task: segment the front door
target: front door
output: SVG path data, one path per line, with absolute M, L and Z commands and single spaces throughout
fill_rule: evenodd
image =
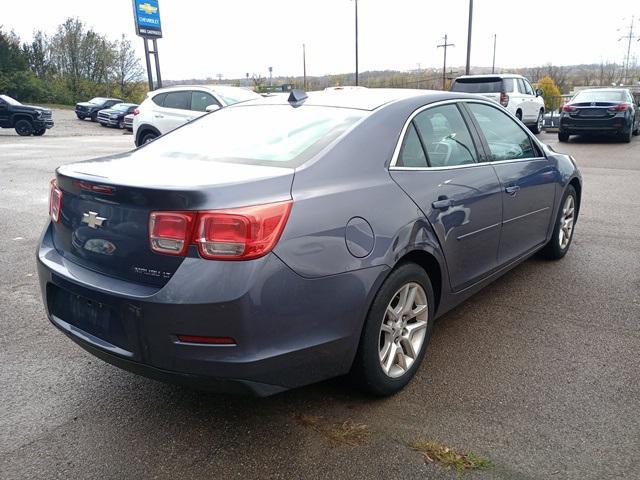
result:
M 496 268 L 502 211 L 500 182 L 492 166 L 481 162 L 477 147 L 456 103 L 427 108 L 416 115 L 408 126 L 396 164 L 391 169 L 391 176 L 418 205 L 434 229 L 445 257 L 452 289 L 460 290 L 480 280 Z
M 470 102 L 466 104 L 477 123 L 479 129 L 486 141 L 486 147 L 491 156 L 490 160 L 502 186 L 502 195 L 503 221 L 499 252 L 499 264 L 507 263 L 537 247 L 542 246 L 546 240 L 551 223 L 552 212 L 555 198 L 555 187 L 557 179 L 557 170 L 540 151 L 522 126 L 496 107 L 486 104 Z

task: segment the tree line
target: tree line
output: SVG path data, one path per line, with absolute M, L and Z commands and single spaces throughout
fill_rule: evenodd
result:
M 97 96 L 111 96 L 135 102 L 142 102 L 147 90 L 146 82 L 142 81 L 144 73 L 140 60 L 136 55 L 130 40 L 123 35 L 116 40 L 112 40 L 88 27 L 78 18 L 69 18 L 57 27 L 53 36 L 41 31 L 35 31 L 31 42 L 22 42 L 18 35 L 11 31 L 6 31 L 0 25 L 0 91 L 21 101 L 68 105 Z

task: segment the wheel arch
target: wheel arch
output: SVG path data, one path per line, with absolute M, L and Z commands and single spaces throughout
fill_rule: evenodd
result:
M 571 185 L 575 189 L 577 198 L 576 199 L 577 203 L 576 208 L 577 209 L 576 214 L 576 219 L 577 221 L 580 211 L 581 202 L 582 186 L 580 181 L 577 177 L 573 177 L 570 181 L 568 185 Z
M 11 127 L 15 127 L 15 125 L 18 121 L 22 120 L 26 120 L 32 123 L 33 125 L 34 118 L 31 116 L 25 113 L 20 113 L 12 116 L 11 123 Z
M 151 125 L 147 124 L 143 124 L 138 127 L 135 140 L 136 146 L 140 146 L 140 141 L 143 135 L 147 133 L 153 133 L 157 135 L 157 136 L 161 136 L 161 134 L 159 130 L 155 127 Z
M 399 259 L 393 269 L 404 263 L 415 263 L 425 270 L 432 284 L 435 302 L 434 311 L 437 314 L 439 306 L 441 302 L 443 280 L 442 271 L 442 267 L 434 255 L 424 250 L 412 250 Z

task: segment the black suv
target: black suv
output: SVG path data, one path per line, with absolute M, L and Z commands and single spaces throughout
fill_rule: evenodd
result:
M 121 129 L 125 128 L 125 124 L 124 117 L 129 114 L 132 114 L 138 106 L 137 104 L 124 103 L 120 103 L 108 109 L 101 110 L 98 115 L 98 120 L 102 126 L 106 126 L 117 127 Z
M 0 128 L 14 128 L 19 135 L 24 136 L 28 136 L 32 135 L 39 136 L 43 135 L 46 131 L 54 126 L 51 110 L 41 107 L 24 105 L 9 96 L 4 95 L 0 95 Z
M 96 122 L 98 119 L 98 111 L 109 108 L 124 101 L 114 98 L 96 97 L 87 102 L 76 103 L 75 111 L 78 119 L 83 120 L 86 118 L 91 118 L 91 121 Z

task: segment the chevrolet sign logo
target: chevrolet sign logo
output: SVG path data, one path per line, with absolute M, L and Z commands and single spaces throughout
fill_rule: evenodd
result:
M 87 224 L 90 228 L 95 229 L 102 226 L 107 219 L 99 216 L 96 212 L 89 211 L 88 213 L 83 213 L 83 217 L 81 222 Z
M 154 14 L 157 12 L 158 8 L 153 6 L 149 3 L 139 4 L 139 9 L 149 15 Z

